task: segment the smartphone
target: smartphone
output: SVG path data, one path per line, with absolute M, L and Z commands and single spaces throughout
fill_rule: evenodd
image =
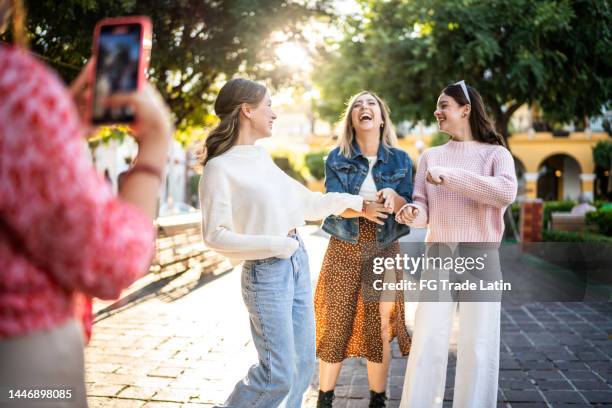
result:
M 90 117 L 93 124 L 128 123 L 134 122 L 134 111 L 129 107 L 116 107 L 110 108 L 104 105 L 104 101 L 107 97 L 115 93 L 133 92 L 142 89 L 148 68 L 152 43 L 152 27 L 151 20 L 145 16 L 130 16 L 104 19 L 97 23 L 94 33 L 93 54 L 95 58 L 95 63 L 93 85 L 93 92 Z

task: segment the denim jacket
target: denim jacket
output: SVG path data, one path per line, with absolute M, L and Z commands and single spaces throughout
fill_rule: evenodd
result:
M 332 150 L 327 157 L 325 165 L 325 186 L 327 192 L 343 192 L 357 195 L 367 175 L 369 168 L 368 160 L 361 152 L 357 144 L 353 143 L 351 154 L 349 158 L 342 155 L 338 147 Z M 412 202 L 413 185 L 412 180 L 412 162 L 408 154 L 399 149 L 385 147 L 381 142 L 377 154 L 377 160 L 373 167 L 372 174 L 377 190 L 389 187 L 409 202 Z M 331 215 L 325 219 L 322 228 L 336 238 L 353 243 L 357 243 L 359 235 L 359 218 L 347 218 Z M 377 225 L 376 240 L 379 245 L 383 246 L 391 243 L 410 232 L 410 228 L 395 221 L 394 216 L 390 215 L 385 221 L 385 225 Z

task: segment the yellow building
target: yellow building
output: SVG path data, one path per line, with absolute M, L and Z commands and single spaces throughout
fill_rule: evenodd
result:
M 595 171 L 592 149 L 599 140 L 609 140 L 607 133 L 571 132 L 568 137 L 555 137 L 550 133 L 526 133 L 514 134 L 509 140 L 510 149 L 515 158 L 518 174 L 523 176 L 524 181 L 525 195 L 530 198 L 537 197 L 548 199 L 575 199 L 582 193 L 592 201 L 594 191 Z
M 547 200 L 576 199 L 582 194 L 591 200 L 593 199 L 595 175 L 595 167 L 592 154 L 592 149 L 599 140 L 609 140 L 607 133 L 591 132 L 574 132 L 565 137 L 556 137 L 547 132 L 514 133 L 509 139 L 509 147 L 515 159 L 517 174 L 519 181 L 519 195 L 528 198 L 542 198 Z M 416 164 L 422 152 L 429 147 L 432 135 L 418 136 L 411 135 L 399 140 L 400 145 L 411 157 Z M 330 137 L 314 137 L 308 141 L 312 148 L 317 149 L 333 146 L 334 142 Z

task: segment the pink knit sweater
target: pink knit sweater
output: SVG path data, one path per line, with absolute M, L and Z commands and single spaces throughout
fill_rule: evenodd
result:
M 410 226 L 428 228 L 426 242 L 500 242 L 504 229 L 503 215 L 507 206 L 514 201 L 517 191 L 517 184 L 513 159 L 509 151 L 502 146 L 487 144 L 475 141 L 458 142 L 452 140 L 444 145 L 432 148 L 424 152 L 419 161 L 415 181 L 413 200 L 419 211 L 417 218 Z M 428 170 L 439 175 L 444 180 L 442 185 L 435 185 L 425 181 Z

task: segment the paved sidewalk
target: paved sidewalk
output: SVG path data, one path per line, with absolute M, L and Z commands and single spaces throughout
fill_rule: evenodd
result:
M 114 310 L 108 310 L 109 303 L 96 302 L 96 310 L 107 310 L 94 325 L 94 336 L 86 351 L 86 377 L 90 407 L 209 407 L 222 402 L 236 382 L 257 359 L 250 337 L 248 318 L 240 294 L 240 271 L 222 268 L 214 275 L 201 276 L 199 270 L 192 269 L 183 274 L 159 279 L 149 276 L 137 283 L 138 296 Z M 499 407 L 569 407 L 612 406 L 612 307 L 610 303 L 538 303 L 520 307 L 504 307 L 502 311 L 502 332 Z M 336 393 L 335 407 L 367 407 L 368 387 L 364 360 L 351 359 L 343 367 Z M 314 283 L 328 239 L 315 227 L 305 227 L 300 230 L 309 251 Z M 390 398 L 389 407 L 398 407 L 406 362 L 393 343 L 394 357 L 391 365 L 388 394 Z M 456 328 L 455 324 L 449 357 L 449 368 L 444 406 L 451 406 L 453 380 Z M 304 407 L 315 407 L 317 380 L 315 375 L 311 389 L 307 392 Z M 407 304 L 407 323 L 412 330 L 415 304 Z

